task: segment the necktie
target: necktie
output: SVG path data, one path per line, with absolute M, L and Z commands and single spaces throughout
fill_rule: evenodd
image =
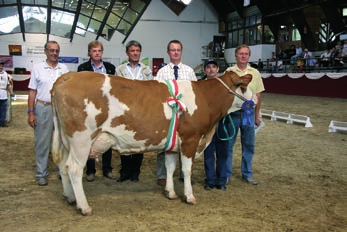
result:
M 173 68 L 174 68 L 174 74 L 176 81 L 178 78 L 178 66 L 175 65 Z

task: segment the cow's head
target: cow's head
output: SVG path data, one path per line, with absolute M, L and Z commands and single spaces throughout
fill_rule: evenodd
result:
M 250 83 L 252 79 L 252 75 L 251 74 L 247 74 L 243 76 L 240 76 L 236 73 L 232 71 L 227 71 L 223 73 L 223 75 L 219 78 L 226 80 L 225 77 L 226 77 L 231 80 L 232 84 L 236 88 L 240 87 L 242 93 L 246 92 L 248 84 Z M 230 85 L 229 87 L 231 87 Z

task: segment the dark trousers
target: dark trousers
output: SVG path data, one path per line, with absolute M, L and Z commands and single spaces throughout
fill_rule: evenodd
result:
M 0 99 L 0 124 L 4 124 L 5 122 L 6 117 L 6 113 L 7 99 Z
M 138 178 L 140 173 L 140 168 L 142 164 L 143 157 L 143 153 L 136 153 L 138 154 L 126 155 L 121 155 L 121 163 L 120 176 L 123 177 L 134 177 Z
M 112 150 L 111 148 L 102 154 L 102 163 L 103 175 L 107 175 L 110 172 L 112 172 L 111 161 L 112 163 Z M 86 173 L 87 175 L 96 173 L 96 168 L 95 159 L 89 159 L 87 160 L 86 169 Z
M 230 140 L 227 140 L 228 136 L 232 136 L 233 131 L 232 133 L 230 123 L 227 119 L 225 126 L 222 119 L 220 120 L 218 126 L 218 130 L 213 136 L 210 144 L 206 148 L 204 152 L 204 165 L 206 178 L 205 179 L 205 183 L 211 185 L 225 185 L 227 181 L 227 162 L 230 144 Z M 228 135 L 225 132 L 227 129 Z

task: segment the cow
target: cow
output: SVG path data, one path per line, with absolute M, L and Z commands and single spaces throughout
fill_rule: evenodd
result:
M 240 95 L 249 95 L 250 90 L 246 88 L 253 77 L 249 74 L 241 77 L 233 72 L 226 72 L 219 78 L 200 81 L 182 81 L 132 80 L 121 77 L 92 72 L 69 72 L 59 77 L 54 84 L 51 91 L 54 128 L 52 151 L 54 162 L 60 166 L 64 195 L 69 203 L 77 203 L 77 207 L 83 215 L 92 215 L 92 211 L 86 199 L 82 184 L 83 169 L 88 158 L 97 158 L 105 151 L 111 148 L 121 154 L 128 154 L 167 150 L 165 163 L 167 170 L 166 197 L 170 199 L 177 199 L 173 183 L 173 175 L 176 165 L 177 154 L 181 155 L 184 178 L 184 193 L 186 202 L 190 204 L 196 204 L 196 200 L 193 195 L 191 183 L 191 170 L 195 157 L 200 155 L 211 141 L 217 122 L 231 112 L 237 110 L 234 104 L 242 104 L 244 100 Z

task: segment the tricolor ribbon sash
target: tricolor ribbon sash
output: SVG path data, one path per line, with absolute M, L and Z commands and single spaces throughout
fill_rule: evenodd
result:
M 187 110 L 187 109 L 185 105 L 180 99 L 181 99 L 183 95 L 179 92 L 178 88 L 177 81 L 173 80 L 167 80 L 165 82 L 168 87 L 171 96 L 167 100 L 168 105 L 172 108 L 172 117 L 168 133 L 168 137 L 165 146 L 165 150 L 168 151 L 172 151 L 175 145 L 176 141 L 177 134 L 178 118 L 178 113 Z

